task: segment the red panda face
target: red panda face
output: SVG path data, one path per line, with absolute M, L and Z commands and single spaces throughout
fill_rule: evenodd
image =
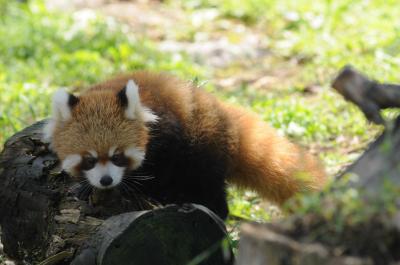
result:
M 53 116 L 44 129 L 44 140 L 50 143 L 51 147 L 57 154 L 62 163 L 62 168 L 73 176 L 86 178 L 91 185 L 102 189 L 114 187 L 121 183 L 126 171 L 136 169 L 142 164 L 146 152 L 145 148 L 148 141 L 148 130 L 146 124 L 150 122 L 156 122 L 157 117 L 147 108 L 141 105 L 137 86 L 131 79 L 125 87 L 118 91 L 107 89 L 89 90 L 78 98 L 63 91 L 56 92 L 53 98 Z

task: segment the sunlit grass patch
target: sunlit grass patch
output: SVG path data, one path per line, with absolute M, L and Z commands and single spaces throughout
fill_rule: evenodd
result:
M 400 60 L 397 55 L 399 51 L 399 28 L 396 22 L 398 17 L 397 7 L 398 2 L 394 0 L 389 1 L 341 0 L 336 1 L 328 0 L 317 1 L 312 3 L 306 0 L 295 1 L 253 0 L 246 1 L 234 0 L 214 0 L 210 1 L 196 0 L 182 1 L 183 7 L 190 11 L 195 12 L 200 9 L 204 8 L 217 10 L 220 18 L 234 18 L 249 23 L 260 30 L 269 41 L 271 52 L 283 58 L 297 58 L 304 63 L 304 74 L 311 71 L 313 79 L 324 81 L 340 67 L 346 64 L 351 63 L 376 78 L 387 80 L 397 80 L 400 66 Z
M 48 11 L 41 1 L 31 0 L 29 4 L 7 3 L 7 10 L 0 21 L 0 93 L 1 97 L 0 112 L 0 144 L 13 133 L 32 123 L 49 115 L 50 108 L 49 103 L 52 92 L 59 87 L 66 86 L 75 91 L 85 85 L 101 81 L 109 77 L 113 74 L 140 69 L 168 71 L 188 79 L 202 75 L 201 67 L 194 65 L 182 54 L 173 55 L 159 52 L 153 43 L 146 39 L 136 37 L 125 25 L 118 23 L 113 19 L 104 17 L 88 10 L 78 11 L 72 14 Z

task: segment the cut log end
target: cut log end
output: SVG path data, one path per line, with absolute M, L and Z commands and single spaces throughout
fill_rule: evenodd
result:
M 183 206 L 170 206 L 152 211 L 127 213 L 109 218 L 92 238 L 74 261 L 72 265 L 90 265 L 89 261 L 95 256 L 98 264 L 107 265 L 117 264 L 136 265 L 146 264 L 163 265 L 188 264 L 198 259 L 200 264 L 232 264 L 232 254 L 230 249 L 223 249 L 223 242 L 226 238 L 226 232 L 222 221 L 214 214 L 207 209 L 198 205 L 188 204 Z

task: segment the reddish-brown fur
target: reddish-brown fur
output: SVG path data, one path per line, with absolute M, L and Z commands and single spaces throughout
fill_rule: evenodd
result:
M 156 112 L 170 112 L 177 117 L 183 126 L 184 132 L 193 142 L 212 145 L 216 151 L 227 153 L 229 164 L 229 171 L 228 181 L 242 187 L 256 191 L 265 198 L 281 204 L 298 191 L 317 190 L 325 184 L 325 174 L 318 161 L 304 150 L 286 139 L 278 135 L 276 131 L 254 114 L 241 108 L 223 103 L 203 90 L 169 75 L 140 71 L 113 79 L 94 86 L 81 95 L 79 104 L 73 110 L 73 119 L 69 122 L 70 126 L 57 127 L 54 136 L 54 145 L 61 159 L 72 153 L 81 153 L 88 150 L 99 150 L 100 155 L 106 154 L 112 145 L 116 144 L 121 147 L 134 145 L 138 147 L 145 148 L 148 139 L 148 131 L 144 123 L 125 119 L 115 96 L 126 84 L 129 79 L 133 79 L 139 87 L 140 98 L 143 105 Z M 99 101 L 106 103 L 100 111 L 98 106 Z M 79 134 L 83 129 L 87 133 Z
M 80 102 L 72 111 L 73 119 L 57 125 L 53 135 L 53 146 L 62 161 L 68 154 L 83 154 L 91 150 L 98 152 L 99 158 L 103 156 L 108 157 L 108 152 L 112 146 L 117 146 L 121 148 L 132 146 L 138 147 L 144 150 L 148 139 L 148 130 L 141 122 L 137 121 L 128 120 L 124 117 L 122 108 L 118 103 L 114 91 L 110 90 L 95 90 L 88 93 L 85 93 L 80 96 Z M 102 102 L 102 104 L 97 103 Z

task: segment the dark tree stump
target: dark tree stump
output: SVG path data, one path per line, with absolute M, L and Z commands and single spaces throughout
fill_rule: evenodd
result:
M 400 162 L 400 117 L 398 117 L 394 123 L 389 127 L 374 141 L 357 161 L 347 168 L 347 169 L 343 174 L 353 173 L 359 176 L 360 180 L 352 185 L 359 189 L 362 189 L 371 194 L 372 197 L 379 196 L 381 195 L 377 193 L 383 185 L 388 182 L 395 186 L 400 186 L 400 170 L 399 166 Z
M 380 115 L 380 108 L 400 107 L 400 86 L 392 84 L 382 84 L 375 82 L 348 66 L 341 71 L 333 83 L 333 87 L 347 99 L 359 106 L 369 120 L 386 125 L 386 129 L 369 147 L 361 157 L 342 174 L 341 178 L 348 174 L 354 174 L 358 176 L 358 181 L 349 182 L 347 186 L 358 193 L 364 205 L 348 214 L 347 218 L 362 216 L 369 216 L 354 226 L 349 225 L 335 230 L 327 217 L 319 212 L 296 215 L 281 223 L 264 225 L 248 224 L 242 227 L 241 239 L 239 244 L 238 265 L 317 265 L 321 264 L 350 265 L 400 265 L 400 132 L 400 116 L 393 122 L 385 122 Z M 330 192 L 336 192 L 333 186 L 333 190 L 319 194 L 320 202 L 328 202 L 320 207 L 336 209 L 344 206 L 340 202 L 334 201 Z M 365 210 L 374 207 L 381 207 L 383 211 L 378 210 L 369 215 L 365 215 Z M 390 195 L 386 193 L 388 185 L 394 192 Z M 391 203 L 390 214 L 384 209 Z
M 177 264 L 181 261 L 188 261 L 209 248 L 214 248 L 214 252 L 200 264 L 230 264 L 232 260 L 222 263 L 222 251 L 219 243 L 226 235 L 223 222 L 211 212 L 203 207 L 191 205 L 181 206 L 172 206 L 151 211 L 131 212 L 139 210 L 150 210 L 155 207 L 135 194 L 125 194 L 116 188 L 110 191 L 97 191 L 87 194 L 84 189 L 59 168 L 56 156 L 48 150 L 47 146 L 41 142 L 42 121 L 16 134 L 7 141 L 0 156 L 0 223 L 2 232 L 1 237 L 5 253 L 19 264 L 69 264 L 78 254 L 74 264 L 90 264 L 90 258 L 98 264 L 132 264 L 131 261 L 138 265 L 147 263 L 140 263 L 141 259 L 165 262 L 151 264 Z M 120 257 L 122 261 L 113 262 L 114 257 Z M 84 259 L 86 263 L 79 263 L 79 259 Z
M 133 212 L 111 217 L 105 221 L 97 233 L 84 248 L 71 264 L 76 265 L 93 265 L 97 264 L 106 265 L 120 264 L 145 265 L 149 264 L 162 265 L 189 264 L 213 264 L 217 265 L 232 264 L 232 254 L 229 246 L 225 244 L 228 248 L 223 247 L 223 241 L 226 236 L 224 224 L 216 215 L 203 206 L 190 204 L 181 207 L 177 206 L 172 206 L 152 211 Z M 96 256 L 97 263 L 93 262 Z
M 384 124 L 384 120 L 379 113 L 381 109 L 389 108 L 400 107 L 400 85 L 392 84 L 382 84 L 370 79 L 349 65 L 342 69 L 332 83 L 332 87 L 338 92 L 343 95 L 345 99 L 350 101 L 357 105 L 364 113 L 368 120 L 378 124 Z

